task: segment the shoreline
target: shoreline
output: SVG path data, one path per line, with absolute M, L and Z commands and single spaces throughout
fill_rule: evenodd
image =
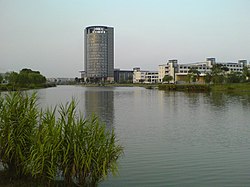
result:
M 147 84 L 139 83 L 135 84 L 131 83 L 127 84 L 106 84 L 102 85 L 94 84 L 77 84 L 78 86 L 87 87 L 143 87 L 147 89 L 155 89 L 169 91 L 174 91 L 193 92 L 231 92 L 235 93 L 240 92 L 249 92 L 250 94 L 250 82 L 245 82 L 247 83 L 240 83 L 220 84 Z
M 38 85 L 33 84 L 27 85 L 13 85 L 15 86 L 8 84 L 4 84 L 0 85 L 0 92 L 9 91 L 22 91 L 35 89 L 39 89 L 46 88 L 54 87 L 58 86 L 55 84 L 48 83 L 44 84 Z

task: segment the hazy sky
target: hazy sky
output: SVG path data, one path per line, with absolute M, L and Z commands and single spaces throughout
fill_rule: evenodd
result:
M 173 58 L 178 59 L 182 63 L 201 61 L 208 57 L 216 57 L 218 61 L 236 61 L 240 59 L 250 60 L 250 0 L 0 0 L 0 72 L 13 70 L 18 71 L 23 68 L 30 68 L 34 70 L 38 70 L 47 77 L 73 77 L 80 76 L 79 70 L 83 70 L 83 31 L 86 26 L 95 25 L 106 25 L 115 27 L 115 68 L 130 69 L 137 66 L 147 70 L 156 70 L 158 66 Z

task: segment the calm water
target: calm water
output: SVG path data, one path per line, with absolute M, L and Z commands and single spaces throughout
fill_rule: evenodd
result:
M 98 186 L 250 186 L 250 94 L 237 95 L 193 93 L 191 94 L 180 92 L 167 92 L 155 90 L 149 90 L 142 88 L 89 88 L 73 86 L 63 86 L 55 88 L 38 90 L 41 106 L 53 106 L 56 104 L 68 102 L 73 97 L 77 99 L 79 103 L 79 109 L 84 114 L 88 115 L 94 112 L 109 126 L 114 127 L 118 138 L 121 144 L 125 147 L 124 154 L 119 163 L 119 175 L 115 177 L 109 177 Z

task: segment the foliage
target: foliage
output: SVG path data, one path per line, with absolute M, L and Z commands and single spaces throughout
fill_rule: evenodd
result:
M 54 182 L 57 176 L 63 176 L 64 180 L 67 185 L 71 185 L 75 183 L 79 185 L 95 185 L 107 176 L 109 172 L 115 173 L 117 169 L 116 161 L 122 153 L 122 148 L 117 142 L 113 129 L 107 129 L 105 125 L 100 122 L 96 116 L 86 119 L 76 114 L 76 102 L 74 99 L 65 105 L 60 105 L 58 111 L 56 107 L 52 110 L 48 109 L 39 113 L 36 103 L 37 99 L 36 93 L 30 96 L 20 92 L 13 92 L 8 94 L 5 98 L 0 97 L 0 160 L 4 165 L 6 170 L 17 175 L 30 175 L 40 181 L 46 181 L 50 184 Z M 58 119 L 55 117 L 59 115 Z
M 5 78 L 6 76 L 6 80 L 8 80 L 10 84 L 14 85 L 17 84 L 18 78 L 18 73 L 14 72 L 7 72 Z
M 10 72 L 6 73 L 6 80 L 8 80 L 9 84 L 12 84 L 14 86 L 18 85 L 23 86 L 25 86 L 33 84 L 35 85 L 42 84 L 46 83 L 46 78 L 42 75 L 41 75 L 39 71 L 33 71 L 30 69 L 25 69 L 27 68 L 23 69 L 18 73 L 14 72 Z
M 213 82 L 214 84 L 231 83 L 235 83 L 246 82 L 250 74 L 250 73 L 247 68 L 248 67 L 244 67 L 242 72 L 238 72 L 232 71 L 228 72 L 229 70 L 228 68 L 220 64 L 215 64 L 211 69 L 211 73 L 207 73 L 205 78 L 205 82 L 208 83 Z
M 225 74 L 228 70 L 228 68 L 223 66 L 224 65 L 218 64 L 214 64 L 212 68 L 211 69 L 212 82 L 215 84 L 222 84 L 225 80 Z
M 247 67 L 243 67 L 242 76 L 243 76 L 243 80 L 244 82 L 248 80 L 249 80 L 250 76 L 250 72 Z
M 205 83 L 209 84 L 212 80 L 212 75 L 209 73 L 208 72 L 205 76 Z
M 59 164 L 58 165 L 59 159 L 59 155 L 61 154 L 60 150 L 61 138 L 60 140 L 61 129 L 60 124 L 56 122 L 55 109 L 53 111 L 48 109 L 40 114 L 40 121 L 34 135 L 33 140 L 33 145 L 31 146 L 30 153 L 25 163 L 25 173 L 30 174 L 37 179 L 44 181 L 48 180 L 50 182 L 54 180 L 56 176 Z
M 213 85 L 211 86 L 211 90 L 214 92 L 233 92 L 237 93 L 244 92 L 244 93 L 246 92 L 250 92 L 250 83 L 233 83 L 229 84 L 215 85 Z
M 0 84 L 1 84 L 3 80 L 3 77 L 0 73 Z
M 228 83 L 239 83 L 244 81 L 245 77 L 242 76 L 244 75 L 240 72 L 229 72 L 231 73 L 227 74 L 227 80 L 226 78 L 227 82 Z
M 4 166 L 11 173 L 15 176 L 19 176 L 23 174 L 24 164 L 25 159 L 28 157 L 30 148 L 32 144 L 32 137 L 37 121 L 38 111 L 36 103 L 37 99 L 36 93 L 30 96 L 26 94 L 19 92 L 10 92 L 5 98 L 1 98 L 0 117 L 0 159 Z
M 199 80 L 200 73 L 197 69 L 193 68 L 191 68 L 188 72 L 187 77 L 187 81 L 188 83 L 195 82 L 198 80 Z
M 107 175 L 109 170 L 115 173 L 116 169 L 116 162 L 118 158 L 122 152 L 121 146 L 116 146 L 116 141 L 115 135 L 113 130 L 110 132 L 106 130 L 104 125 L 100 123 L 97 117 L 93 116 L 89 119 L 85 120 L 80 116 L 77 121 L 75 117 L 76 116 L 75 109 L 76 106 L 73 100 L 69 105 L 61 106 L 59 111 L 60 115 L 59 122 L 64 132 L 62 136 L 62 158 L 61 165 L 64 177 L 67 183 L 71 183 L 74 178 L 77 182 L 77 183 L 82 185 L 91 184 L 95 184 L 101 180 Z
M 163 79 L 163 82 L 168 82 L 168 83 L 173 80 L 173 77 L 169 75 L 165 75 Z
M 201 84 L 169 84 L 167 85 L 161 84 L 159 85 L 158 86 L 159 90 L 177 91 L 181 91 L 194 92 L 206 92 L 210 91 L 210 87 L 209 85 Z

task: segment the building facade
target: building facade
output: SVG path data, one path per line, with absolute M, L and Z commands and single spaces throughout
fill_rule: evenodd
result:
M 177 65 L 178 61 L 176 60 L 170 60 L 165 64 L 159 65 L 158 70 L 158 82 L 160 83 L 164 82 L 163 80 L 166 75 L 171 76 L 172 76 L 173 80 L 169 82 L 174 83 L 175 81 L 175 75 L 178 71 L 178 63 Z
M 134 68 L 133 69 L 133 83 L 147 83 L 151 84 L 153 83 L 157 83 L 159 78 L 158 77 L 158 71 L 144 71 L 142 70 L 138 67 Z
M 158 75 L 158 71 L 148 71 L 147 73 L 146 71 L 145 78 L 145 83 L 149 83 L 150 84 L 154 83 L 158 83 L 158 78 L 159 80 Z
M 90 26 L 85 28 L 84 33 L 84 61 L 85 75 L 85 79 L 93 80 L 98 81 L 114 81 L 114 29 L 113 27 L 101 26 Z
M 146 75 L 147 71 L 143 71 L 138 67 L 134 68 L 133 69 L 133 83 L 144 83 L 146 79 Z
M 183 82 L 187 81 L 187 75 L 188 75 L 190 70 L 193 69 L 198 70 L 199 74 L 199 78 L 197 81 L 197 83 L 205 83 L 205 81 L 204 79 L 207 74 L 207 73 L 211 73 L 212 69 L 213 66 L 217 64 L 218 64 L 228 69 L 227 73 L 234 72 L 242 72 L 244 67 L 247 65 L 247 60 L 240 60 L 237 62 L 216 62 L 216 59 L 214 58 L 207 58 L 206 61 L 202 62 L 193 63 L 181 64 L 178 65 L 178 73 L 176 73 L 175 80 L 176 78 L 176 83 L 185 83 Z
M 133 81 L 133 71 L 131 70 L 125 70 L 115 69 L 114 72 L 114 82 L 119 83 L 132 83 Z

